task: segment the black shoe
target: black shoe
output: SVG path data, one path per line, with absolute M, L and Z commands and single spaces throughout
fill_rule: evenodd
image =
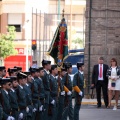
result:
M 99 106 L 98 104 L 97 108 L 101 108 L 100 104 Z

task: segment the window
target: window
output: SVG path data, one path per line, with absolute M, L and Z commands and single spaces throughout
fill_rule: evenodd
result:
M 16 28 L 16 32 L 21 32 L 21 25 L 18 25 L 10 24 L 7 26 L 14 26 Z

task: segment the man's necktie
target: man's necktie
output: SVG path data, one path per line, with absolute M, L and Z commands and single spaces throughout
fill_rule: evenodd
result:
M 102 64 L 100 64 L 100 73 L 99 77 L 102 78 Z

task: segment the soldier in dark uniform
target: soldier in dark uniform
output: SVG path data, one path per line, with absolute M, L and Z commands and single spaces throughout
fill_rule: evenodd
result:
M 19 110 L 17 99 L 16 91 L 15 91 L 18 86 L 17 77 L 16 76 L 12 76 L 10 77 L 12 82 L 10 91 L 9 92 L 10 103 L 12 110 L 12 114 L 11 115 L 16 119 L 14 120 L 18 120 Z
M 3 118 L 3 109 L 1 103 L 0 104 L 0 120 L 4 119 Z
M 55 101 L 55 100 L 52 99 L 50 95 L 50 82 L 49 71 L 51 68 L 51 61 L 45 60 L 44 61 L 43 59 L 42 64 L 44 71 L 44 76 L 42 78 L 45 91 L 45 110 L 46 108 L 45 112 L 44 117 L 45 115 L 45 120 L 48 120 L 48 112 L 49 104 L 51 101 L 53 105 Z
M 44 118 L 44 107 L 45 93 L 42 79 L 40 78 L 44 76 L 44 74 L 43 67 L 40 67 L 36 69 L 38 74 L 37 75 L 35 78 L 36 81 L 38 85 L 39 97 L 40 102 L 39 103 L 38 110 L 37 115 L 38 113 L 38 120 L 43 120 Z
M 51 67 L 50 74 L 51 72 L 50 77 L 50 91 L 51 89 L 50 94 L 53 100 L 55 100 L 55 104 L 54 105 L 51 101 L 49 107 L 51 107 L 51 116 L 49 116 L 49 120 L 57 120 L 57 111 L 58 97 L 58 82 L 56 76 L 58 74 L 57 65 L 51 65 Z
M 69 120 L 73 120 L 74 118 L 72 117 L 74 117 L 73 113 L 74 113 L 72 105 L 72 83 L 70 75 L 72 72 L 72 67 L 71 63 L 64 63 L 64 65 L 63 65 L 66 69 L 67 72 L 63 78 L 62 81 L 64 85 L 64 89 L 66 93 L 65 96 L 65 108 L 63 112 L 62 119 L 60 120 L 67 120 L 67 116 L 69 116 Z
M 29 72 L 25 72 L 23 73 L 27 75 L 27 84 L 28 82 L 30 89 L 32 87 L 33 79 L 31 78 L 33 78 L 31 74 L 32 74 L 31 70 L 31 68 Z
M 26 117 L 27 113 L 29 113 L 29 109 L 27 105 L 26 93 L 23 87 L 25 85 L 24 80 L 25 79 L 27 75 L 21 72 L 20 71 L 17 75 L 18 82 L 19 84 L 17 89 L 16 90 L 18 100 L 16 101 L 18 101 L 18 105 L 20 110 L 19 113 L 20 113 L 18 117 L 20 118 L 18 119 L 21 119 L 26 120 L 27 118 L 26 119 L 27 115 Z
M 32 120 L 36 120 L 37 116 L 38 118 L 37 114 L 39 102 L 39 90 L 38 92 L 39 88 L 38 90 L 38 84 L 35 79 L 36 76 L 37 78 L 37 73 L 38 75 L 36 68 L 30 68 L 31 76 L 32 80 L 33 81 L 29 82 L 31 88 L 32 94 L 33 110 L 33 116 Z
M 0 101 L 0 120 L 4 119 L 3 118 L 3 109 Z M 0 79 L 0 83 L 2 79 L 2 78 L 1 76 Z M 0 93 L 1 95 L 1 90 Z M 1 88 L 1 84 L 0 86 Z
M 0 96 L 0 100 L 3 110 L 3 120 L 15 120 L 15 119 L 12 115 L 11 117 L 12 109 L 10 104 L 10 100 L 8 91 L 10 90 L 11 86 L 11 79 L 9 78 L 2 78 L 1 82 L 0 80 L 1 87 L 2 85 Z
M 8 71 L 7 71 L 10 77 L 11 76 L 16 76 L 17 74 L 17 68 L 8 68 Z
M 84 69 L 84 64 L 79 62 L 77 64 L 78 72 L 75 73 L 73 80 L 73 85 L 75 93 L 75 99 L 74 114 L 74 120 L 79 120 L 79 112 L 81 105 L 82 100 L 84 91 L 84 77 L 83 73 Z
M 22 72 L 22 67 L 18 66 L 14 66 L 14 68 L 17 68 L 17 73 Z
M 64 100 L 65 96 L 64 85 L 62 82 L 62 78 L 64 77 L 66 73 L 66 69 L 65 68 L 61 68 L 60 76 L 58 78 L 58 83 L 60 86 L 60 91 L 58 101 L 59 102 L 58 105 L 58 111 L 57 120 L 61 120 L 64 107 Z
M 6 70 L 5 66 L 0 66 L 0 77 L 5 77 L 6 75 Z
M 23 87 L 25 91 L 26 95 L 27 103 L 28 109 L 29 107 L 29 112 L 27 114 L 27 120 L 32 120 L 33 113 L 33 109 L 32 96 L 32 92 L 27 80 L 28 78 L 27 76 L 25 80 L 24 78 L 25 85 Z M 24 72 L 24 75 L 25 73 L 28 77 L 30 74 L 30 72 Z

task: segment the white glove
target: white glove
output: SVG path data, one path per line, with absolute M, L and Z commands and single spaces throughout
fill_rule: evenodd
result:
M 9 120 L 15 120 L 15 118 L 11 116 L 11 119 Z
M 70 90 L 68 93 L 67 91 L 67 95 L 71 95 L 72 94 Z
M 79 95 L 82 96 L 83 94 L 82 90 L 81 92 L 80 90 Z
M 7 120 L 11 120 L 11 116 L 8 116 Z
M 50 103 L 54 105 L 55 104 L 55 100 L 51 100 L 53 101 Z
M 33 112 L 36 112 L 38 110 L 35 108 L 34 107 Z
M 42 111 L 43 109 L 43 105 L 42 105 L 39 107 L 39 111 Z
M 62 91 L 61 94 L 62 95 L 64 96 L 65 95 L 65 91 Z
M 29 113 L 29 109 L 30 108 L 26 107 L 26 112 Z
M 23 119 L 23 113 L 20 113 L 19 115 L 19 119 Z

